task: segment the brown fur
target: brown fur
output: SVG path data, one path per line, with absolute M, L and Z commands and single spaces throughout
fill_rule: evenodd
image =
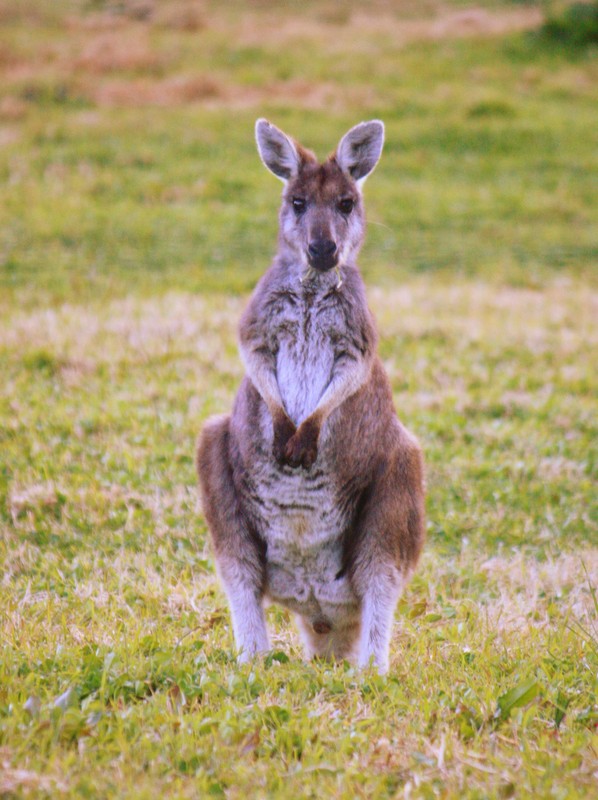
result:
M 308 653 L 356 658 L 363 667 L 372 657 L 381 671 L 386 670 L 392 612 L 401 588 L 415 567 L 424 539 L 423 459 L 418 443 L 396 418 L 389 382 L 376 352 L 377 334 L 357 268 L 342 258 L 345 235 L 352 254 L 360 247 L 364 227 L 361 195 L 351 173 L 366 174 L 376 165 L 371 152 L 372 122 L 354 128 L 340 144 L 338 154 L 319 165 L 312 155 L 266 123 L 262 128 L 270 137 L 260 146 L 266 165 L 287 182 L 283 198 L 278 256 L 258 285 L 240 324 L 240 344 L 248 372 L 239 390 L 231 416 L 208 421 L 198 443 L 197 466 L 204 509 L 222 579 L 230 600 L 237 645 L 247 658 L 268 645 L 261 607 L 263 599 L 276 593 L 280 565 L 271 561 L 270 548 L 298 546 L 298 568 L 307 563 L 309 533 L 319 529 L 318 507 L 338 521 L 321 554 L 338 553 L 336 572 L 317 575 L 310 597 L 346 584 L 347 598 L 340 605 L 293 600 L 288 606 L 298 611 Z M 288 347 L 300 370 L 314 360 L 314 380 L 322 380 L 321 370 L 331 370 L 314 409 L 294 421 L 293 367 L 287 372 L 285 357 Z M 343 284 L 338 285 L 328 262 L 302 283 L 299 265 L 310 243 L 326 240 L 336 243 Z M 350 197 L 355 203 L 350 215 L 340 214 L 339 201 Z M 293 211 L 294 198 L 307 198 L 306 211 L 299 215 Z M 298 381 L 297 392 L 309 391 L 310 370 Z M 329 351 L 331 368 L 319 360 L 321 339 L 324 357 Z

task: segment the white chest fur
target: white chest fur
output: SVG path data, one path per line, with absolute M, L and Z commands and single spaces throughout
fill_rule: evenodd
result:
M 322 348 L 311 342 L 296 343 L 288 339 L 281 343 L 277 361 L 277 374 L 280 393 L 287 413 L 297 426 L 314 411 L 330 379 L 334 356 L 330 347 Z
M 332 332 L 339 328 L 334 299 L 294 295 L 294 301 L 286 305 L 278 332 L 278 349 L 276 361 L 277 379 L 282 399 L 289 416 L 297 426 L 314 411 L 331 378 L 335 355 Z

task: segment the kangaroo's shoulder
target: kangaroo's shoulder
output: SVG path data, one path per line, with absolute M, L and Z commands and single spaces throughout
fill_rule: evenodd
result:
M 297 294 L 286 277 L 284 267 L 279 261 L 275 260 L 266 272 L 261 276 L 252 293 L 241 316 L 239 327 L 241 339 L 267 327 L 273 319 L 287 308 L 296 304 L 297 300 Z
M 339 310 L 344 319 L 346 329 L 354 339 L 360 350 L 373 350 L 377 347 L 378 337 L 376 322 L 368 304 L 364 282 L 357 267 L 346 267 L 344 271 L 343 283 L 337 294 Z

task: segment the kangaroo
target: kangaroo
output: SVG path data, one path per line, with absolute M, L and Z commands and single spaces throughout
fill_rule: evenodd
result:
M 277 255 L 256 287 L 240 322 L 239 347 L 246 372 L 230 415 L 209 418 L 199 438 L 196 461 L 204 513 L 211 536 L 217 569 L 228 599 L 239 660 L 245 661 L 270 648 L 263 603 L 273 600 L 294 612 L 308 656 L 350 660 L 362 669 L 373 664 L 381 674 L 387 672 L 392 622 L 397 601 L 416 565 L 424 539 L 423 457 L 416 438 L 397 420 L 389 383 L 377 351 L 377 332 L 355 260 L 364 237 L 365 221 L 361 186 L 379 161 L 384 139 L 384 124 L 377 120 L 357 124 L 341 140 L 335 152 L 324 163 L 266 120 L 256 122 L 257 149 L 265 166 L 284 182 Z

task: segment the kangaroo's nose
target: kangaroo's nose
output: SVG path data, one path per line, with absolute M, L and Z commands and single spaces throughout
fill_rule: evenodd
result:
M 327 239 L 318 239 L 311 242 L 308 246 L 308 250 L 310 257 L 316 261 L 329 259 L 336 251 L 336 244 L 334 241 Z

